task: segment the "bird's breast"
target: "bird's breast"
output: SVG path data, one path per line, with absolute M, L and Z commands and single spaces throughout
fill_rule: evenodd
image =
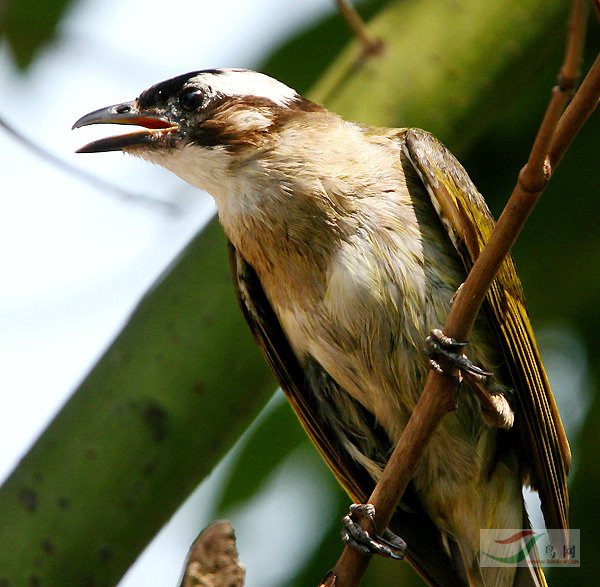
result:
M 406 223 L 401 229 L 392 230 L 384 224 L 371 229 L 362 228 L 347 238 L 340 241 L 328 257 L 325 265 L 310 278 L 289 279 L 290 274 L 302 270 L 291 261 L 277 269 L 272 267 L 261 279 L 291 345 L 300 360 L 315 360 L 355 399 L 376 416 L 392 437 L 399 433 L 419 394 L 427 364 L 424 355 L 424 339 L 429 329 L 442 322 L 449 304 L 451 291 L 436 291 L 432 289 L 423 248 L 416 223 L 411 231 Z

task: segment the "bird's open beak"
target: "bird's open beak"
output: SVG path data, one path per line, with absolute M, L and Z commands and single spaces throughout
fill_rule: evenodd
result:
M 178 129 L 178 125 L 156 114 L 140 112 L 136 102 L 132 101 L 119 104 L 100 109 L 85 115 L 75 122 L 72 129 L 94 124 L 119 124 L 140 126 L 148 129 L 122 135 L 108 137 L 91 142 L 78 149 L 76 153 L 88 153 L 116 151 L 129 147 L 139 145 L 146 145 L 154 142 L 162 136 Z

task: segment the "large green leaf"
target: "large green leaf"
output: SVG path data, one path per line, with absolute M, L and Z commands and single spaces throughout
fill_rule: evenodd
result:
M 232 465 L 232 471 L 223 487 L 215 505 L 215 513 L 220 517 L 227 511 L 243 505 L 260 491 L 269 476 L 285 459 L 293 451 L 303 442 L 307 442 L 307 438 L 288 404 L 282 398 L 265 417 L 263 417 L 237 455 Z
M 4 0 L 0 5 L 0 38 L 5 38 L 12 52 L 15 61 L 19 67 L 24 68 L 28 66 L 39 51 L 55 37 L 59 22 L 71 4 L 71 0 L 45 0 L 41 2 L 34 0 Z
M 546 48 L 551 47 L 561 53 L 567 4 L 561 0 L 496 0 L 485 2 L 469 0 L 419 0 L 392 3 L 374 18 L 370 28 L 373 34 L 385 42 L 385 49 L 381 57 L 369 60 L 361 59 L 361 50 L 356 43 L 349 46 L 323 76 L 312 90 L 311 96 L 347 118 L 376 126 L 425 128 L 450 145 L 454 151 L 465 148 L 500 116 L 507 102 L 516 93 L 523 91 L 547 56 Z
M 143 299 L 129 320 L 127 326 L 0 490 L 0 585 L 38 585 L 51 586 L 114 585 L 145 545 L 242 433 L 272 393 L 276 385 L 252 342 L 238 310 L 228 272 L 225 241 L 219 226 L 212 223 L 189 245 L 162 281 Z

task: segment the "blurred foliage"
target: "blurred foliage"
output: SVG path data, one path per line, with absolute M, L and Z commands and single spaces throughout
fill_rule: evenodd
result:
M 341 20 L 338 14 L 334 13 L 307 29 L 300 31 L 285 41 L 283 45 L 274 51 L 259 69 L 269 75 L 281 80 L 301 94 L 307 94 L 317 81 L 323 72 L 340 52 L 352 39 L 352 34 L 349 27 Z M 359 3 L 361 16 L 366 20 L 370 19 L 391 1 L 389 0 L 368 0 Z
M 600 396 L 596 385 L 593 402 L 590 406 L 585 424 L 579 435 L 579 442 L 573 447 L 576 459 L 576 469 L 572 479 L 570 496 L 571 502 L 571 527 L 581 529 L 581 547 L 579 555 L 582 562 L 582 567 L 576 570 L 558 569 L 551 575 L 553 587 L 593 586 L 597 584 L 600 571 L 600 557 L 596 549 L 594 536 L 597 536 L 597 530 L 600 526 L 600 508 L 597 503 L 598 487 L 600 487 L 600 468 L 598 464 L 598 445 L 600 438 L 600 421 L 597 416 L 600 412 Z M 595 359 L 594 373 L 598 382 L 598 360 Z
M 276 385 L 245 326 L 231 290 L 224 234 L 215 222 L 200 232 L 181 254 L 179 260 L 140 302 L 123 330 L 0 489 L 0 586 L 32 585 L 43 586 L 114 585 L 161 526 L 165 524 L 181 503 L 210 472 L 256 417 Z
M 301 444 L 307 443 L 306 437 L 288 404 L 284 401 L 279 401 L 275 407 L 262 418 L 248 440 L 237 454 L 232 465 L 232 473 L 223 487 L 215 505 L 216 515 L 221 516 L 226 512 L 246 503 L 260 491 L 269 475 Z M 257 455 L 261 456 L 258 464 Z
M 447 68 L 446 55 L 428 53 L 429 42 L 441 36 L 458 34 L 446 17 L 424 29 L 412 28 L 421 9 L 434 15 L 438 7 L 455 12 L 454 18 L 467 15 L 462 2 L 390 1 L 374 0 L 360 4 L 364 15 L 375 15 L 373 27 L 392 43 L 407 43 L 404 58 L 391 52 L 378 61 L 357 63 L 357 45 L 341 50 L 350 38 L 347 26 L 335 15 L 294 36 L 275 51 L 261 69 L 305 93 L 310 88 L 345 116 L 377 124 L 422 125 L 442 137 L 459 156 L 495 212 L 499 213 L 523 164 L 544 109 L 560 63 L 564 41 L 566 3 L 553 2 L 539 3 L 539 10 L 555 11 L 545 20 L 519 3 L 493 17 L 499 29 L 491 25 L 479 32 L 491 40 L 491 47 L 473 43 L 473 64 L 447 69 L 443 85 L 434 91 L 425 86 L 440 64 Z M 600 233 L 597 228 L 600 217 L 599 178 L 600 122 L 597 116 L 590 121 L 565 158 L 513 251 L 521 272 L 534 325 L 564 324 L 578 332 L 588 349 L 591 382 L 600 380 L 600 359 L 595 351 L 600 322 Z M 272 472 L 306 439 L 287 404 L 279 404 L 257 424 L 233 465 L 217 506 L 224 513 L 251 501 Z M 597 446 L 599 431 L 596 417 L 600 397 L 595 389 L 592 407 L 572 449 L 578 466 L 572 477 L 572 527 L 582 529 L 582 569 L 557 569 L 552 576 L 552 585 L 595 585 L 600 572 L 600 558 L 594 551 L 592 539 L 600 522 L 594 494 L 598 485 Z M 68 2 L 59 0 L 35 7 L 30 0 L 5 4 L 1 30 L 21 68 L 31 62 L 37 50 L 50 39 Z M 333 491 L 337 507 L 323 523 L 327 526 L 306 565 L 287 586 L 313 586 L 339 554 L 339 521 L 349 502 L 341 490 L 330 485 L 322 486 L 322 491 Z M 371 587 L 392 584 L 421 585 L 408 565 L 376 560 L 372 564 L 364 584 Z M 511 65 L 478 63 L 478 52 L 494 51 L 494 42 L 503 50 L 502 57 Z M 594 58 L 600 44 L 597 24 L 592 20 L 586 53 L 586 65 Z M 510 18 L 523 18 L 513 37 L 510 32 Z M 476 31 L 476 24 L 465 20 L 464 36 Z M 181 500 L 189 489 L 171 488 Z M 406 105 L 400 108 L 395 98 L 404 92 Z M 528 42 L 521 41 L 521 29 L 526 28 Z M 341 55 L 323 76 L 324 70 L 341 51 Z M 456 48 L 448 42 L 448 55 Z M 473 3 L 482 8 L 492 3 Z M 509 32 L 497 33 L 508 25 Z
M 72 0 L 45 0 L 41 2 L 34 0 L 3 0 L 0 4 L 0 39 L 6 40 L 13 56 L 16 65 L 23 69 L 30 65 L 35 57 L 56 35 L 59 23 L 72 3 Z

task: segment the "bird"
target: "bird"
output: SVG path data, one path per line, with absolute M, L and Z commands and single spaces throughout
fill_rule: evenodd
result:
M 306 432 L 347 493 L 356 503 L 365 503 L 418 400 L 429 370 L 447 345 L 440 330 L 454 298 L 495 224 L 487 205 L 458 160 L 432 134 L 417 128 L 377 128 L 346 120 L 268 75 L 245 69 L 223 68 L 190 72 L 153 85 L 135 99 L 96 110 L 80 118 L 72 128 L 96 124 L 137 125 L 135 132 L 98 139 L 77 150 L 82 153 L 120 151 L 157 164 L 212 196 L 228 242 L 230 264 L 238 301 L 251 331 Z M 424 450 L 415 473 L 388 530 L 407 543 L 403 554 L 428 585 L 450 586 L 546 585 L 544 574 L 534 563 L 524 567 L 487 567 L 480 562 L 480 529 L 529 529 L 522 491 L 524 484 L 538 491 L 547 528 L 568 528 L 567 474 L 570 464 L 570 448 L 526 311 L 523 290 L 513 262 L 508 256 L 491 287 L 473 329 L 468 345 L 468 364 L 459 387 L 457 409 L 445 417 Z

